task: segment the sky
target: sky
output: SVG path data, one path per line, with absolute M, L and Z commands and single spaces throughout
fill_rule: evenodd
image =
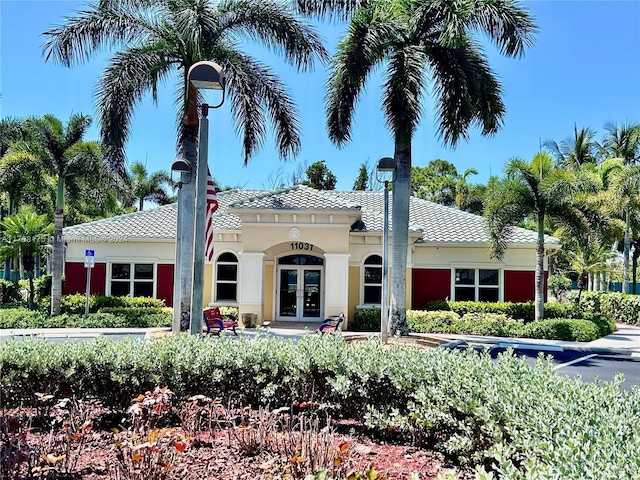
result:
M 606 123 L 640 122 L 640 0 L 623 1 L 527 1 L 522 3 L 532 14 L 539 28 L 534 45 L 519 59 L 505 58 L 490 44 L 486 49 L 490 64 L 502 84 L 506 112 L 503 128 L 492 137 L 483 137 L 476 128 L 454 148 L 445 147 L 437 137 L 432 97 L 426 97 L 423 119 L 413 139 L 413 166 L 424 166 L 431 160 L 439 158 L 452 162 L 460 173 L 472 167 L 479 172 L 468 181 L 483 183 L 492 175 L 500 175 L 507 160 L 516 157 L 531 160 L 545 140 L 561 141 L 571 136 L 575 125 L 595 129 L 600 140 Z M 329 68 L 318 63 L 312 72 L 298 72 L 270 52 L 248 40 L 245 50 L 268 64 L 283 79 L 298 107 L 302 128 L 302 147 L 299 156 L 287 162 L 280 160 L 271 134 L 257 154 L 244 166 L 240 138 L 236 133 L 227 104 L 210 112 L 209 164 L 213 177 L 222 185 L 249 188 L 272 188 L 279 177 L 287 178 L 314 162 L 323 160 L 338 179 L 337 189 L 351 189 L 363 161 L 373 166 L 380 157 L 393 156 L 393 140 L 385 125 L 380 96 L 382 81 L 381 71 L 372 76 L 355 111 L 351 142 L 342 148 L 335 147 L 325 131 L 324 88 Z M 65 122 L 72 113 L 84 113 L 97 118 L 94 107 L 94 90 L 111 52 L 105 51 L 87 63 L 69 68 L 45 60 L 42 49 L 44 31 L 65 22 L 63 18 L 82 8 L 85 2 L 61 1 L 0 0 L 0 114 L 1 118 L 53 114 Z M 168 170 L 175 157 L 176 119 L 174 96 L 177 75 L 159 90 L 157 105 L 148 95 L 136 108 L 126 149 L 127 162 L 145 162 L 149 171 Z M 345 26 L 316 22 L 316 26 L 330 52 L 334 50 Z M 99 129 L 95 121 L 85 139 L 99 140 Z M 210 104 L 218 103 L 220 93 L 212 92 L 205 95 Z

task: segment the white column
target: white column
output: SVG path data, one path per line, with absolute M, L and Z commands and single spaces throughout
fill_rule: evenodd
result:
M 239 262 L 239 314 L 253 312 L 258 313 L 258 321 L 262 321 L 263 291 L 264 263 L 264 252 L 241 252 Z
M 346 253 L 324 253 L 325 263 L 325 293 L 324 297 L 325 301 L 325 311 L 324 316 L 327 317 L 337 315 L 341 312 L 347 313 L 348 302 L 349 262 L 350 254 Z

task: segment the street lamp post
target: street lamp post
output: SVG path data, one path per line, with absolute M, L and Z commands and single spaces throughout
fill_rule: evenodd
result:
M 195 188 L 190 192 L 182 191 L 182 199 L 186 204 L 186 208 L 192 207 L 190 212 L 184 212 L 178 207 L 177 241 L 182 242 L 179 246 L 180 254 L 176 256 L 176 273 L 174 281 L 178 281 L 180 290 L 180 304 L 190 302 L 189 308 L 181 308 L 177 315 L 184 315 L 183 310 L 189 310 L 190 333 L 200 335 L 202 330 L 203 290 L 204 272 L 206 192 L 208 151 L 208 109 L 220 107 L 224 101 L 224 81 L 222 68 L 213 62 L 204 61 L 193 64 L 187 73 L 187 86 L 189 90 L 189 104 L 195 105 L 197 101 L 197 91 L 201 89 L 222 90 L 222 101 L 214 106 L 202 105 L 202 117 L 199 127 L 197 163 L 192 166 L 191 178 L 195 175 Z M 176 320 L 176 313 L 174 313 L 174 323 Z M 189 193 L 191 198 L 186 198 Z M 179 213 L 183 213 L 182 219 Z
M 208 115 L 209 108 L 218 108 L 224 103 L 224 83 L 222 67 L 212 62 L 205 61 L 194 64 L 188 71 L 188 82 L 198 90 L 205 89 L 222 90 L 222 98 L 219 104 L 212 106 L 202 104 L 202 115 L 199 127 L 199 146 L 196 179 L 197 177 L 194 235 L 194 250 L 193 278 L 191 304 L 191 334 L 200 335 L 202 331 L 203 289 L 204 280 L 206 201 L 208 154 L 208 130 L 209 126 Z
M 376 176 L 377 180 L 384 183 L 384 210 L 383 233 L 383 250 L 382 281 L 381 316 L 381 339 L 383 344 L 387 344 L 389 329 L 389 292 L 388 269 L 389 222 L 389 183 L 395 182 L 396 172 L 396 163 L 395 159 L 388 157 L 383 157 L 378 161 L 376 169 Z M 391 178 L 389 180 L 389 173 Z

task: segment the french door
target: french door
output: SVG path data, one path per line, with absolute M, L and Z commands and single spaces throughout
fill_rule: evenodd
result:
M 322 317 L 322 279 L 323 267 L 321 258 L 304 255 L 293 255 L 279 259 L 278 265 L 277 280 L 277 307 L 276 320 L 305 321 L 320 321 Z

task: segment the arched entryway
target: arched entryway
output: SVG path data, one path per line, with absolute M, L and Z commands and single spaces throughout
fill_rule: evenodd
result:
M 322 321 L 324 289 L 324 261 L 322 257 L 302 254 L 281 256 L 277 260 L 276 283 L 276 319 L 287 321 Z

